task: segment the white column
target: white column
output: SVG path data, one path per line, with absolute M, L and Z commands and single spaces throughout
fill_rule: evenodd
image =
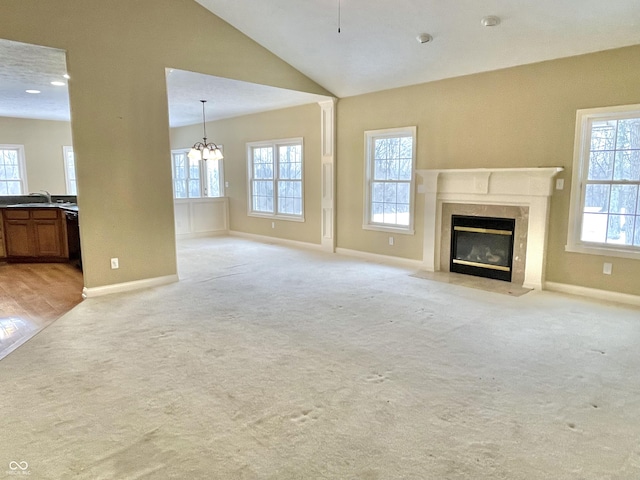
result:
M 425 196 L 424 207 L 424 213 L 425 219 L 424 224 L 423 247 L 423 268 L 431 272 L 440 270 L 439 259 L 440 229 L 441 223 L 439 219 L 441 213 L 438 207 L 438 180 L 439 172 L 435 170 L 418 170 L 417 172 L 422 178 L 422 184 L 419 188 L 419 191 L 423 191 Z
M 527 237 L 527 248 L 525 264 L 525 275 L 523 287 L 533 289 L 542 290 L 545 274 L 547 238 L 549 209 L 549 197 L 545 196 L 531 198 L 529 205 L 529 217 Z
M 324 250 L 330 252 L 335 252 L 336 245 L 335 230 L 335 197 L 336 193 L 335 168 L 335 161 L 336 157 L 335 152 L 335 107 L 337 98 L 317 103 L 319 103 L 321 110 L 321 213 L 321 245 Z

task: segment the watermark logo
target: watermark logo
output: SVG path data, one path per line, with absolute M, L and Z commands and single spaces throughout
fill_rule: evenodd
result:
M 10 461 L 9 464 L 9 469 L 6 474 L 13 475 L 29 475 L 32 473 L 28 470 L 29 466 L 26 461 Z

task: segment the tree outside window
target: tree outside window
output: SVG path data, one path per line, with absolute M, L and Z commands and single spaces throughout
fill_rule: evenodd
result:
M 365 132 L 366 153 L 365 217 L 363 228 L 368 229 L 390 229 L 396 231 L 412 232 L 413 218 L 413 177 L 415 165 L 415 126 L 406 128 L 382 130 Z
M 247 145 L 248 161 L 249 215 L 258 216 L 269 216 L 283 219 L 302 220 L 304 211 L 303 198 L 303 156 L 302 139 L 289 139 L 264 142 L 254 142 Z
M 217 160 L 211 159 L 205 160 L 191 161 L 187 155 L 189 150 L 177 150 L 172 152 L 172 170 L 173 176 L 174 198 L 178 199 L 210 197 L 219 197 L 224 195 L 223 182 L 222 160 Z
M 577 113 L 576 144 L 570 227 L 567 250 L 632 257 L 640 252 L 640 105 L 582 110 Z
M 26 173 L 24 159 L 24 147 L 20 145 L 0 145 L 0 195 L 21 195 L 26 193 Z

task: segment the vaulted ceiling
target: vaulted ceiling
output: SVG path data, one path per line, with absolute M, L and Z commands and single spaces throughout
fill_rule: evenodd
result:
M 524 64 L 636 44 L 640 44 L 640 0 L 400 0 L 279 0 L 259 1 L 195 0 L 202 5 L 259 43 L 339 97 L 343 97 Z M 490 28 L 480 24 L 484 16 L 498 16 L 500 24 Z M 415 38 L 422 33 L 429 33 L 433 38 L 432 42 L 421 44 Z

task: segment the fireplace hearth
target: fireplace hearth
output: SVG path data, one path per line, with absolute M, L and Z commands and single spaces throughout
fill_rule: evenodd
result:
M 510 282 L 512 278 L 513 254 L 515 219 L 490 217 L 458 215 L 451 215 L 451 248 L 450 271 L 460 273 L 496 279 Z

